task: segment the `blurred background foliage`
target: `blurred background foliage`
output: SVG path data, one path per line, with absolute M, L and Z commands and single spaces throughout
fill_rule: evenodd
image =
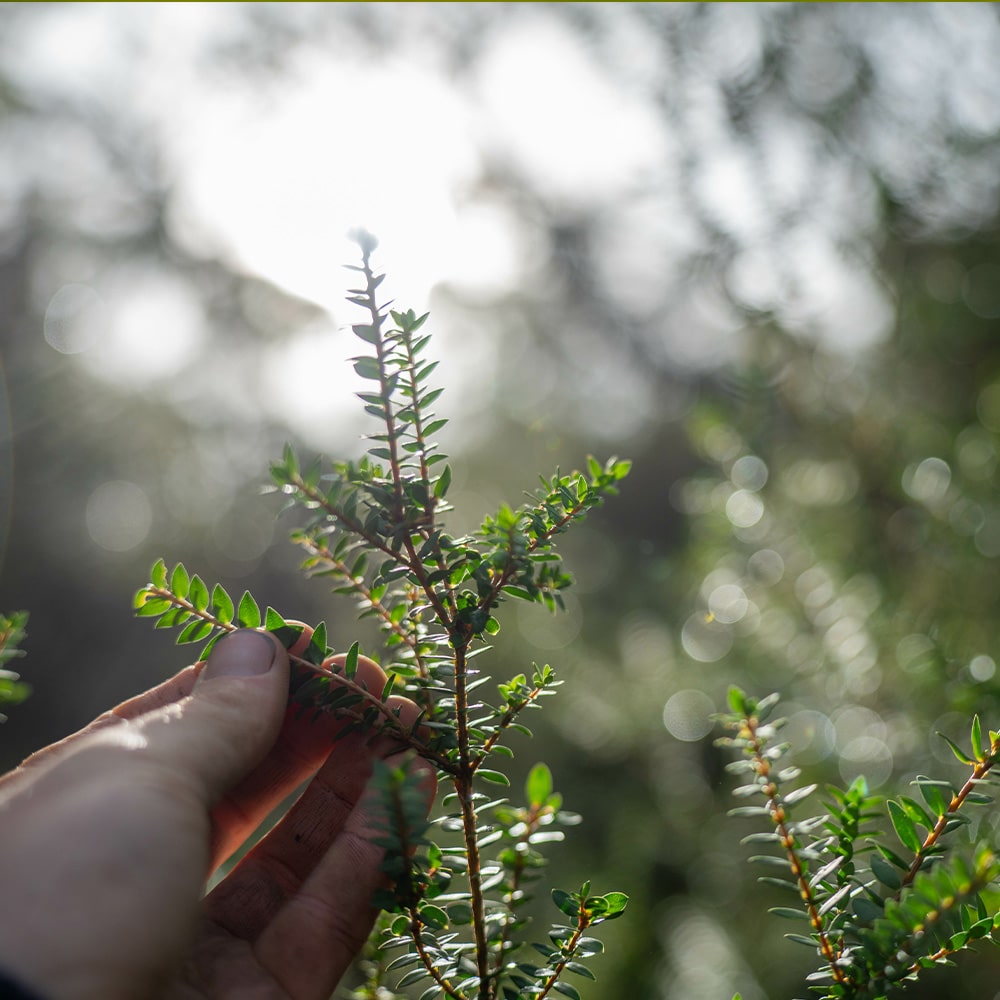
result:
M 749 828 L 724 816 L 731 800 L 709 721 L 732 681 L 758 694 L 779 690 L 808 780 L 844 782 L 863 772 L 886 795 L 919 773 L 955 777 L 957 766 L 934 731 L 962 738 L 973 710 L 1000 727 L 996 632 L 1000 546 L 1000 239 L 1000 26 L 994 4 L 0 4 L 0 341 L 5 387 L 0 413 L 1 608 L 32 611 L 24 673 L 35 689 L 0 733 L 4 766 L 182 666 L 185 654 L 130 616 L 130 597 L 159 555 L 300 618 L 329 621 L 342 649 L 356 636 L 351 611 L 299 578 L 272 499 L 256 494 L 286 438 L 343 458 L 361 451 L 364 427 L 344 357 L 353 352 L 340 299 L 343 230 L 359 222 L 378 232 L 400 306 L 432 310 L 459 529 L 535 484 L 535 474 L 615 453 L 635 461 L 621 496 L 565 540 L 566 561 L 579 579 L 562 617 L 510 607 L 497 640 L 505 670 L 548 659 L 568 682 L 514 762 L 521 773 L 545 759 L 568 805 L 587 820 L 552 861 L 555 881 L 629 892 L 630 917 L 609 927 L 609 950 L 589 997 L 777 1000 L 801 994 L 812 956 L 784 940 L 738 844 Z M 931 979 L 912 996 L 991 997 L 996 991 L 997 961 L 989 953 Z

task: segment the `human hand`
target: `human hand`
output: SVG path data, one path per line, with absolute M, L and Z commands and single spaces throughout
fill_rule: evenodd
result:
M 376 756 L 396 765 L 406 759 L 394 738 L 354 732 L 332 742 L 347 723 L 329 716 L 295 718 L 287 705 L 289 663 L 284 648 L 268 633 L 240 630 L 217 643 L 206 663 L 187 668 L 168 681 L 109 712 L 77 734 L 39 752 L 0 782 L 0 968 L 50 1000 L 196 997 L 325 1000 L 367 938 L 376 914 L 368 902 L 380 880 L 381 849 L 374 845 L 365 789 Z M 205 877 L 240 846 L 273 808 L 310 777 L 310 783 L 289 813 L 201 900 Z M 360 657 L 356 679 L 377 692 L 386 678 L 375 663 Z M 436 788 L 432 769 L 419 759 L 408 764 L 422 771 L 429 806 Z M 414 703 L 392 697 L 405 725 L 418 717 Z

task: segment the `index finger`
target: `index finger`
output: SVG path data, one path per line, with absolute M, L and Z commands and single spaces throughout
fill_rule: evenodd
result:
M 317 772 L 335 749 L 338 737 L 356 722 L 325 711 L 318 713 L 303 711 L 302 705 L 290 705 L 274 746 L 253 771 L 217 803 L 212 812 L 213 828 L 212 857 L 214 867 L 221 863 L 247 839 L 274 808 Z M 354 681 L 373 692 L 380 692 L 385 685 L 387 675 L 373 660 L 360 656 Z M 390 704 L 401 712 L 401 718 L 415 720 L 418 713 L 416 707 L 404 699 L 392 698 Z M 339 654 L 325 662 L 325 666 L 335 668 L 342 665 L 345 657 Z M 295 645 L 289 653 L 295 655 Z

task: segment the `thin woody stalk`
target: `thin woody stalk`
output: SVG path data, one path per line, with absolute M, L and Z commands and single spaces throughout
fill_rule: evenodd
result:
M 352 361 L 357 375 L 369 386 L 357 395 L 380 424 L 365 457 L 357 461 L 316 460 L 303 467 L 291 445 L 271 468 L 272 482 L 304 519 L 291 535 L 305 550 L 304 573 L 333 581 L 335 592 L 359 599 L 363 616 L 377 621 L 385 644 L 375 655 L 387 676 L 381 692 L 366 692 L 352 677 L 361 645 L 352 644 L 343 673 L 327 669 L 326 627 L 318 624 L 307 649 L 294 659 L 320 676 L 294 692 L 300 704 L 344 718 L 346 731 L 393 725 L 407 745 L 448 778 L 458 803 L 435 824 L 426 822 L 426 789 L 406 770 L 390 778 L 378 773 L 371 794 L 382 797 L 392 829 L 374 831 L 384 849 L 384 881 L 372 903 L 389 911 L 380 943 L 373 943 L 371 977 L 357 1000 L 383 989 L 381 975 L 398 976 L 398 989 L 422 982 L 424 991 L 456 1000 L 497 1000 L 573 989 L 556 981 L 574 955 L 569 971 L 578 973 L 596 949 L 575 954 L 581 924 L 562 891 L 553 889 L 553 901 L 574 924 L 555 926 L 564 944 L 544 967 L 504 961 L 519 946 L 513 898 L 499 899 L 484 888 L 484 873 L 509 864 L 499 852 L 513 843 L 533 852 L 534 823 L 521 841 L 505 799 L 484 805 L 475 790 L 480 780 L 510 784 L 496 764 L 511 732 L 531 734 L 514 720 L 561 684 L 549 664 L 497 679 L 492 704 L 485 674 L 470 668 L 471 656 L 484 652 L 500 626 L 493 612 L 507 599 L 525 600 L 557 609 L 560 590 L 571 583 L 554 548 L 555 537 L 610 494 L 629 471 L 629 462 L 587 460 L 588 473 L 556 474 L 516 510 L 505 504 L 470 534 L 457 538 L 443 531 L 451 473 L 432 436 L 446 423 L 429 410 L 442 391 L 427 384 L 436 364 L 426 360 L 427 335 L 414 336 L 427 317 L 391 309 L 377 300 L 383 277 L 370 266 L 374 239 L 364 236 L 357 287 L 350 290 L 349 301 L 365 310 L 365 320 L 350 329 L 366 346 Z M 238 627 L 267 628 L 287 645 L 295 643 L 302 630 L 269 607 L 264 617 L 248 592 L 237 609 L 220 584 L 210 589 L 179 564 L 170 573 L 161 559 L 135 602 L 137 614 L 158 619 L 157 627 L 181 627 L 179 642 L 196 642 Z M 557 828 L 577 820 L 561 812 L 548 769 L 539 763 L 525 793 L 533 811 Z M 386 700 L 408 697 L 423 711 L 405 733 Z M 591 897 L 605 920 L 621 915 L 628 900 L 622 893 Z M 459 834 L 459 843 L 435 844 L 429 837 L 432 830 Z M 530 880 L 517 871 L 512 892 L 523 898 Z M 405 947 L 406 953 L 388 960 L 388 951 Z M 486 823 L 494 834 L 483 844 Z
M 748 742 L 754 773 L 765 782 L 761 790 L 767 801 L 767 808 L 785 854 L 792 875 L 797 885 L 811 925 L 815 933 L 820 950 L 830 968 L 830 972 L 836 982 L 843 984 L 850 981 L 838 965 L 840 954 L 829 938 L 805 868 L 798 854 L 796 839 L 788 826 L 786 810 L 782 802 L 778 786 L 771 776 L 772 765 L 765 755 L 765 743 L 757 736 L 758 720 L 749 714 L 743 721 L 744 727 L 739 736 Z

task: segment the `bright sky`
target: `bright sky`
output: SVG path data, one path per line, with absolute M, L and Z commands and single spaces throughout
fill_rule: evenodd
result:
M 339 265 L 356 257 L 344 234 L 361 225 L 380 237 L 379 259 L 398 304 L 423 310 L 441 282 L 487 299 L 519 287 L 539 261 L 529 218 L 476 186 L 487 153 L 525 175 L 550 206 L 612 206 L 603 243 L 608 295 L 625 294 L 629 308 L 661 302 L 679 260 L 702 241 L 673 181 L 684 155 L 648 96 L 654 51 L 629 12 L 605 20 L 628 56 L 613 74 L 555 14 L 541 7 L 495 23 L 483 53 L 458 87 L 431 60 L 396 50 L 390 59 L 302 46 L 288 70 L 274 79 L 223 71 L 205 53 L 206 40 L 218 40 L 242 4 L 79 4 L 36 10 L 3 58 L 15 77 L 37 91 L 87 96 L 133 125 L 152 130 L 175 179 L 168 226 L 198 253 L 214 253 L 328 309 L 338 326 L 350 320 L 341 305 L 347 275 Z M 787 312 L 788 322 L 852 350 L 878 340 L 892 321 L 892 307 L 868 273 L 835 251 L 836 242 L 871 209 L 864 187 L 829 183 L 818 210 L 828 212 L 776 241 L 768 238 L 769 212 L 761 198 L 813 198 L 814 141 L 776 122 L 763 166 L 734 144 L 709 78 L 683 109 L 688 136 L 705 160 L 692 192 L 747 248 L 734 260 L 730 290 L 750 306 Z M 72 274 L 51 293 L 45 333 L 54 348 L 73 354 L 98 375 L 142 385 L 167 379 L 199 355 L 209 331 L 177 282 L 125 262 L 116 274 L 94 289 Z M 295 387 L 304 359 L 347 380 L 343 358 L 355 349 L 318 326 L 264 360 L 267 396 L 307 432 L 321 419 L 335 419 L 353 401 L 342 391 L 321 411 Z M 680 364 L 705 367 L 732 351 L 742 322 L 732 307 L 683 288 L 664 338 L 664 350 Z M 65 154 L 49 164 L 56 184 L 84 184 L 88 158 L 74 150 L 68 175 Z M 734 37 L 720 35 L 716 62 L 755 50 L 752 19 Z M 496 346 L 480 337 L 468 362 L 486 367 Z M 800 262 L 804 275 L 786 276 Z
M 8 61 L 39 90 L 90 95 L 156 132 L 175 180 L 168 225 L 196 253 L 218 253 L 237 265 L 329 309 L 338 325 L 348 320 L 341 303 L 349 274 L 339 266 L 358 254 L 345 235 L 360 225 L 379 236 L 378 264 L 390 273 L 390 291 L 402 306 L 425 309 L 434 286 L 445 282 L 482 297 L 517 288 L 527 269 L 538 264 L 523 224 L 501 200 L 473 190 L 488 149 L 533 178 L 545 196 L 557 203 L 611 201 L 664 159 L 663 131 L 649 105 L 621 91 L 587 56 L 568 30 L 544 14 L 499 28 L 469 87 L 456 87 L 432 64 L 396 55 L 389 61 L 355 61 L 304 48 L 287 76 L 252 89 L 241 74 L 212 73 L 197 53 L 231 13 L 224 4 L 88 5 L 59 6 L 38 14 Z M 171 376 L 201 350 L 204 331 L 169 278 L 124 268 L 119 278 L 96 291 L 74 281 L 56 291 L 47 311 L 46 337 L 60 351 L 77 354 L 95 374 L 138 384 Z M 351 377 L 341 360 L 355 348 L 325 329 L 310 329 L 266 360 L 268 394 L 307 429 L 339 413 L 340 402 L 323 406 L 294 388 L 305 357 L 315 366 Z M 488 365 L 490 345 L 482 344 L 478 363 Z

